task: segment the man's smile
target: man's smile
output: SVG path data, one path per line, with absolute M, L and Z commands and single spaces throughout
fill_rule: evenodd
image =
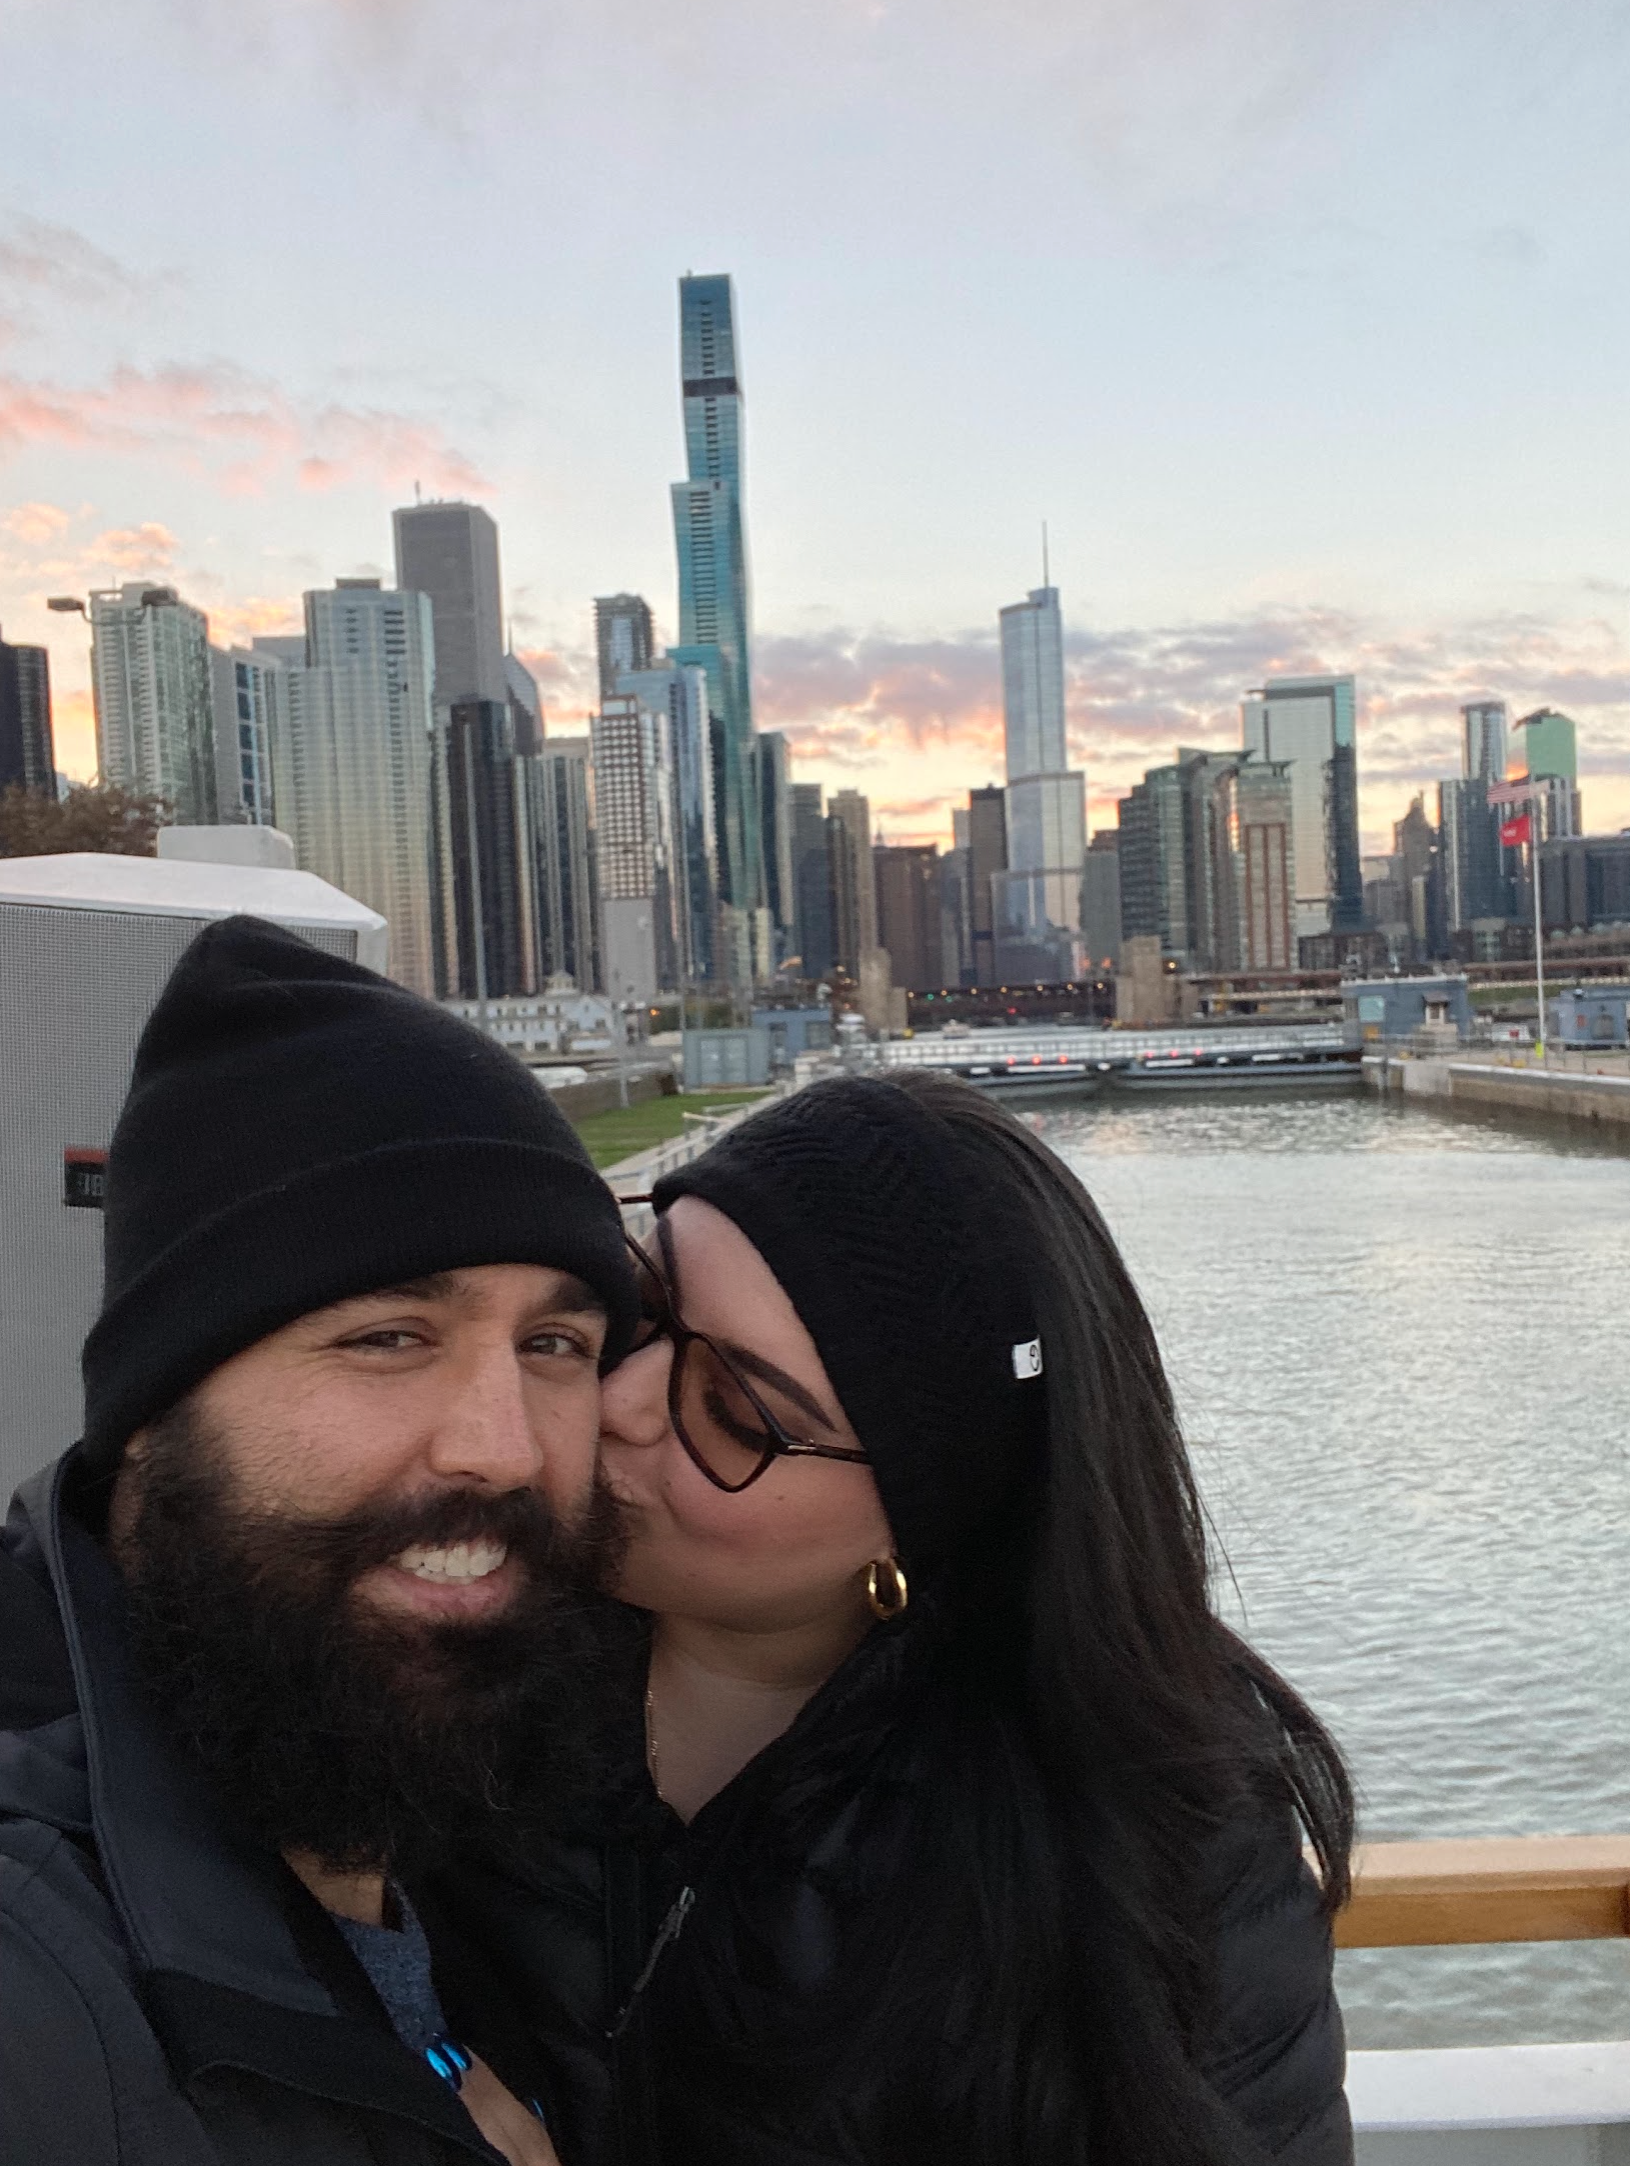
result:
M 445 1582 L 469 1582 L 484 1578 L 501 1566 L 508 1555 L 508 1544 L 476 1541 L 440 1547 L 412 1546 L 404 1549 L 393 1561 L 399 1569 L 426 1580 Z
M 521 1558 L 505 1543 L 480 1538 L 448 1545 L 409 1545 L 389 1561 L 362 1574 L 356 1584 L 363 1600 L 382 1610 L 431 1619 L 480 1619 L 497 1615 L 514 1600 L 526 1572 Z

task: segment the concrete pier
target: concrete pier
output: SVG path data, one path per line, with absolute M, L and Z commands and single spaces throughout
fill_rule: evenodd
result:
M 1525 1117 L 1551 1118 L 1630 1130 L 1630 1074 L 1599 1073 L 1544 1066 L 1516 1066 L 1467 1053 L 1453 1057 L 1404 1053 L 1366 1054 L 1362 1065 L 1365 1086 L 1377 1092 L 1450 1103 L 1461 1108 L 1511 1111 Z

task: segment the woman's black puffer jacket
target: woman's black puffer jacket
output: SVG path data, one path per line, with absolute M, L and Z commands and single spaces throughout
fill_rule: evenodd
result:
M 466 1864 L 425 1896 L 456 1905 L 462 1927 L 500 1954 L 508 1985 L 547 2044 L 556 2072 L 549 2123 L 564 2166 L 916 2166 L 973 2166 L 974 2153 L 939 2109 L 957 2074 L 917 2047 L 881 2080 L 757 2061 L 752 2040 L 798 2036 L 801 2009 L 825 1987 L 863 2008 L 864 1980 L 845 1971 L 847 1925 L 869 1898 L 924 1862 L 911 1854 L 914 1787 L 937 1776 L 913 1741 L 912 1709 L 922 1698 L 925 1635 L 885 1627 L 836 1673 L 791 1728 L 685 1826 L 654 1794 L 645 1771 L 639 1691 L 630 1689 L 625 1762 L 592 1839 L 551 1842 L 521 1873 Z M 1284 2166 L 1350 2166 L 1342 2025 L 1332 1990 L 1330 1934 L 1291 1812 L 1277 1808 L 1233 1814 L 1210 1840 L 1194 1883 L 1205 1920 L 1206 2010 L 1188 2054 L 1216 2098 L 1237 2159 L 1277 2159 Z M 747 2044 L 743 2058 L 710 2051 L 698 1962 L 730 1976 L 733 2029 Z M 816 1827 L 803 1810 L 797 1855 L 763 1839 L 796 1787 L 817 1799 Z M 1082 2025 L 1099 2007 L 1083 1970 Z

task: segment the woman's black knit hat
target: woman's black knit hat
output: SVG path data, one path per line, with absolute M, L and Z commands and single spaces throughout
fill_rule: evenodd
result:
M 902 1559 L 909 1569 L 931 1572 L 952 1560 L 992 1522 L 1013 1491 L 1041 1416 L 1041 1350 L 1030 1287 L 1033 1265 L 1003 1197 L 953 1129 L 905 1089 L 883 1078 L 842 1078 L 813 1085 L 745 1120 L 688 1166 L 661 1179 L 654 1196 L 660 1211 L 685 1194 L 699 1197 L 726 1214 L 758 1249 L 808 1328 L 844 1410 L 868 1454 Z
M 181 957 L 144 1030 L 107 1164 L 103 1308 L 83 1347 L 86 1458 L 110 1470 L 130 1435 L 230 1357 L 296 1317 L 339 1300 L 441 1271 L 499 1263 L 534 1263 L 573 1273 L 605 1298 L 611 1318 L 606 1360 L 618 1358 L 631 1335 L 638 1304 L 615 1202 L 574 1132 L 530 1071 L 480 1032 L 394 983 L 251 916 L 210 925 Z

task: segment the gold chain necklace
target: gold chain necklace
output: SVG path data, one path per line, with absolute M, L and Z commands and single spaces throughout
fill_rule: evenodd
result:
M 644 1699 L 645 1739 L 647 1767 L 653 1787 L 660 1800 L 663 1796 L 660 1776 L 658 1751 L 656 1742 L 653 1688 L 648 1676 Z

